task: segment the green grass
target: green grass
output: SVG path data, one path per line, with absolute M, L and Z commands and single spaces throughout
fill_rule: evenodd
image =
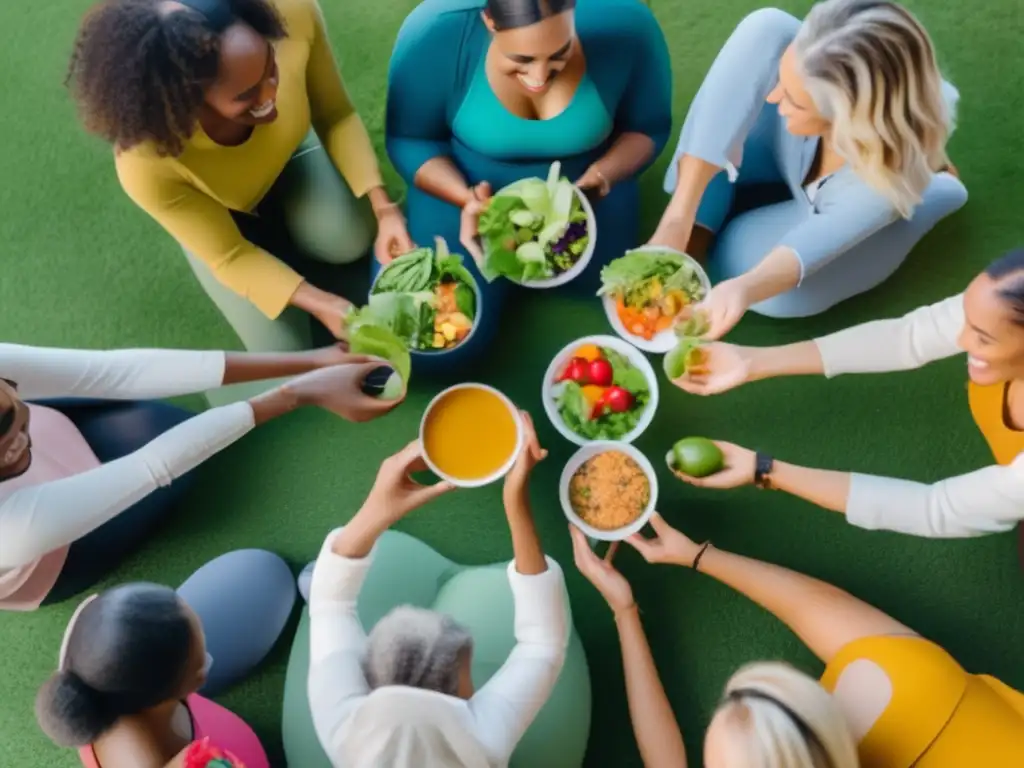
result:
M 0 4 L 0 67 L 5 73 L 5 108 L 0 114 L 0 260 L 0 338 L 23 343 L 95 348 L 117 346 L 232 348 L 236 340 L 195 282 L 179 250 L 117 187 L 109 149 L 82 133 L 61 82 L 77 21 L 91 0 L 52 0 L 46 3 L 12 2 Z M 995 674 L 1014 687 L 1024 688 L 1024 598 L 1012 535 L 949 543 L 865 532 L 846 525 L 842 518 L 788 497 L 749 490 L 717 494 L 690 489 L 663 477 L 662 513 L 690 534 L 824 578 L 872 602 L 947 647 L 970 670 Z M 981 466 L 991 459 L 968 414 L 962 360 L 903 375 L 768 382 L 706 401 L 665 390 L 656 424 L 638 445 L 656 458 L 683 435 L 708 435 L 762 448 L 792 461 L 931 481 Z M 177 584 L 205 561 L 234 547 L 267 547 L 299 567 L 314 555 L 326 530 L 347 520 L 366 493 L 380 460 L 412 438 L 432 388 L 421 383 L 400 411 L 373 427 L 350 426 L 320 412 L 301 413 L 268 425 L 207 463 L 196 491 L 163 535 L 136 555 L 107 582 L 141 579 Z M 983 7 L 918 0 L 912 3 L 934 36 L 945 72 L 963 93 L 960 123 L 951 151 L 972 196 L 966 209 L 937 229 L 885 287 L 811 321 L 773 322 L 750 315 L 733 335 L 737 342 L 763 344 L 795 341 L 879 316 L 895 314 L 957 292 L 988 260 L 1019 243 L 1019 217 L 1024 201 L 1018 152 L 1024 73 L 1019 64 L 1019 6 L 1012 0 L 992 0 Z M 817 674 L 821 667 L 782 624 L 740 596 L 700 575 L 647 566 L 630 550 L 616 559 L 634 586 L 660 669 L 695 762 L 699 757 L 703 730 L 728 675 L 746 661 L 783 658 Z M 568 565 L 571 551 L 556 494 L 557 476 L 571 449 L 542 418 L 539 380 L 550 355 L 577 335 L 608 331 L 597 302 L 539 296 L 508 315 L 505 328 L 481 375 L 535 413 L 551 457 L 538 469 L 533 488 L 538 524 L 549 552 Z M 52 670 L 72 603 L 25 615 L 1 615 L 0 733 L 5 765 L 74 766 L 77 758 L 50 746 L 34 724 L 34 691 Z M 629 727 L 616 637 L 608 609 L 587 583 L 567 568 L 575 616 L 591 661 L 595 702 L 589 766 L 641 765 Z M 332 34 L 351 91 L 380 147 L 387 59 L 396 31 L 413 0 L 358 4 L 324 0 Z M 497 488 L 459 494 L 412 516 L 400 526 L 456 560 L 478 564 L 509 557 L 509 544 Z M 719 46 L 738 20 L 757 5 L 751 0 L 652 0 L 674 53 L 676 119 L 680 119 Z M 255 726 L 273 753 L 280 754 L 279 712 L 288 640 L 260 672 L 222 700 Z M 644 181 L 646 224 L 652 230 L 664 198 L 659 190 L 665 157 Z M 799 15 L 811 5 L 806 0 L 781 4 Z

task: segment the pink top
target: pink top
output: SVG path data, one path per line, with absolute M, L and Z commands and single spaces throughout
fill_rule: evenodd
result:
M 32 448 L 32 462 L 28 470 L 20 476 L 0 483 L 0 499 L 8 497 L 19 489 L 50 482 L 99 467 L 100 462 L 82 435 L 70 420 L 60 412 L 43 406 L 30 405 L 29 431 Z M 37 609 L 57 580 L 65 561 L 69 547 L 64 545 L 27 564 L 7 570 L 0 570 L 0 604 L 5 609 L 26 611 Z
M 37 608 L 52 588 L 61 571 L 70 545 L 241 437 L 253 427 L 252 407 L 243 402 L 209 410 L 172 428 L 133 453 L 102 465 L 72 422 L 58 411 L 31 404 L 29 430 L 32 441 L 32 462 L 26 474 L 0 482 L 0 610 L 31 610 Z M 225 353 L 160 350 L 87 351 L 24 346 L 0 343 L 0 375 L 17 383 L 19 395 L 26 400 L 67 397 L 131 400 L 153 399 L 209 390 L 222 384 L 225 366 Z
M 194 693 L 185 702 L 191 716 L 194 742 L 209 737 L 212 743 L 221 749 L 234 755 L 245 768 L 270 768 L 269 760 L 258 738 L 252 729 L 238 716 L 217 704 Z M 79 750 L 79 755 L 85 768 L 103 768 L 98 761 L 91 745 Z

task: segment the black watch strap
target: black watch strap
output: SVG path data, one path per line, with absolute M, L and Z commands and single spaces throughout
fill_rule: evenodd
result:
M 757 452 L 755 462 L 754 485 L 762 489 L 771 487 L 770 478 L 771 473 L 774 467 L 774 458 L 762 452 Z

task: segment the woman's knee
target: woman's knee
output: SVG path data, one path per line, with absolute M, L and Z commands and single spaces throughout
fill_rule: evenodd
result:
M 286 562 L 275 554 L 264 550 L 248 549 L 227 553 L 206 564 L 192 575 L 178 590 L 179 595 L 200 617 L 213 662 L 203 694 L 212 696 L 243 678 L 266 657 L 281 635 L 292 613 L 296 597 L 294 576 Z
M 936 223 L 943 218 L 950 215 L 966 205 L 968 198 L 968 192 L 966 186 L 953 174 L 946 172 L 936 173 L 925 192 L 917 215 Z
M 746 42 L 766 44 L 770 41 L 791 41 L 799 30 L 802 22 L 786 11 L 776 8 L 769 7 L 756 10 L 748 14 L 737 26 L 733 36 Z

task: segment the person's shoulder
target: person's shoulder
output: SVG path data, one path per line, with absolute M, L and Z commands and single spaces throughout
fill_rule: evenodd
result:
M 484 7 L 483 0 L 424 0 L 411 11 L 402 23 L 396 42 L 396 51 L 403 49 L 431 49 L 432 55 L 436 57 L 459 49 L 474 25 L 482 26 L 480 15 Z
M 322 16 L 322 9 L 319 0 L 270 0 L 284 23 L 286 36 L 290 38 L 311 38 L 314 32 L 316 21 Z
M 475 23 L 484 9 L 484 0 L 424 0 L 409 13 L 402 25 L 402 29 L 416 29 L 426 31 L 448 31 L 462 27 L 468 23 Z
M 613 30 L 630 35 L 640 35 L 663 34 L 659 23 L 650 7 L 640 0 L 590 0 L 577 6 L 576 14 L 582 35 L 592 31 L 604 31 Z

